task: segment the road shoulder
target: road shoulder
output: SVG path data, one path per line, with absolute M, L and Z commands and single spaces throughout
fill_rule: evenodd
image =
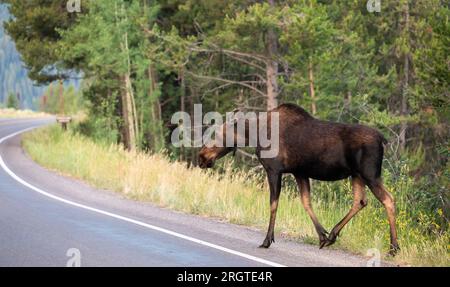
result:
M 319 250 L 317 246 L 299 243 L 278 237 L 276 243 L 268 250 L 256 248 L 264 237 L 264 232 L 256 229 L 227 223 L 215 218 L 208 218 L 183 213 L 159 207 L 147 202 L 140 202 L 127 199 L 123 195 L 105 190 L 94 189 L 85 183 L 69 177 L 60 175 L 44 168 L 33 162 L 20 146 L 20 137 L 16 137 L 9 140 L 2 148 L 2 155 L 11 170 L 29 183 L 50 193 L 69 200 L 141 221 L 183 234 L 245 253 L 289 266 L 366 266 L 367 258 L 342 251 L 329 249 Z

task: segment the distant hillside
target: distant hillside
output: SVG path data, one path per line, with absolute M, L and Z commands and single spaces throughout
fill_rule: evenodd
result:
M 9 18 L 8 10 L 5 5 L 0 4 L 0 103 L 4 103 L 9 93 L 20 94 L 21 108 L 33 108 L 33 100 L 42 95 L 45 87 L 40 87 L 33 85 L 33 83 L 27 76 L 27 71 L 23 63 L 20 58 L 20 55 L 17 51 L 14 43 L 3 28 L 3 22 Z

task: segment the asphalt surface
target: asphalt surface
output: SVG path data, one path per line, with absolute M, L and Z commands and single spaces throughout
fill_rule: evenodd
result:
M 215 219 L 207 218 L 181 213 L 158 207 L 152 204 L 133 201 L 108 191 L 95 189 L 82 182 L 52 172 L 34 163 L 22 149 L 20 135 L 4 138 L 24 129 L 50 124 L 54 120 L 8 120 L 0 119 L 0 140 L 4 139 L 0 146 L 0 155 L 4 165 L 0 169 L 0 266 L 65 266 L 79 255 L 80 266 L 180 266 L 184 267 L 201 266 L 303 266 L 366 266 L 368 258 L 330 249 L 320 250 L 316 246 L 294 242 L 277 237 L 276 242 L 270 249 L 260 249 L 256 247 L 263 241 L 265 235 L 264 231 L 231 224 Z

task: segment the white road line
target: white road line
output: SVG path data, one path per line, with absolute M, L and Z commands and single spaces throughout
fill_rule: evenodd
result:
M 0 165 L 13 179 L 32 190 L 42 195 L 67 204 L 73 206 L 87 210 L 114 218 L 131 223 L 150 229 L 157 231 L 179 238 L 205 246 L 231 254 L 273 267 L 285 267 L 285 266 L 274 262 L 257 257 L 237 251 L 218 245 L 198 239 L 188 236 L 166 229 L 116 214 L 81 204 L 53 195 L 38 188 L 27 182 L 18 176 L 7 167 L 0 153 Z M 34 126 L 14 133 L 0 139 L 0 144 L 11 138 L 35 128 Z

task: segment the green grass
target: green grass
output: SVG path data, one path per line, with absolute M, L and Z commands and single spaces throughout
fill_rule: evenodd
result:
M 269 217 L 269 198 L 266 183 L 258 173 L 233 171 L 227 164 L 222 173 L 194 168 L 189 169 L 182 163 L 172 162 L 162 155 L 151 155 L 124 151 L 120 146 L 97 143 L 81 135 L 70 132 L 62 133 L 59 127 L 53 126 L 26 134 L 23 139 L 23 146 L 33 159 L 44 166 L 70 176 L 84 180 L 96 187 L 119 192 L 133 199 L 152 202 L 161 206 L 193 214 L 221 218 L 233 223 L 266 229 Z M 388 173 L 385 177 L 386 185 L 396 198 L 398 213 L 398 227 L 401 252 L 394 258 L 384 258 L 396 263 L 426 266 L 450 266 L 449 246 L 450 238 L 448 228 L 430 229 L 434 223 L 430 216 L 417 217 L 417 212 L 410 206 L 408 195 L 413 187 L 413 180 L 406 176 L 394 179 Z M 377 248 L 387 253 L 389 241 L 388 223 L 383 209 L 373 196 L 369 194 L 369 206 L 362 211 L 345 227 L 333 248 L 339 248 L 365 255 L 368 249 Z M 311 222 L 301 205 L 291 179 L 287 178 L 284 184 L 277 217 L 276 232 L 295 240 L 317 244 L 317 237 Z M 351 205 L 351 189 L 348 180 L 338 183 L 313 182 L 313 205 L 318 217 L 326 229 L 330 230 L 346 213 Z

